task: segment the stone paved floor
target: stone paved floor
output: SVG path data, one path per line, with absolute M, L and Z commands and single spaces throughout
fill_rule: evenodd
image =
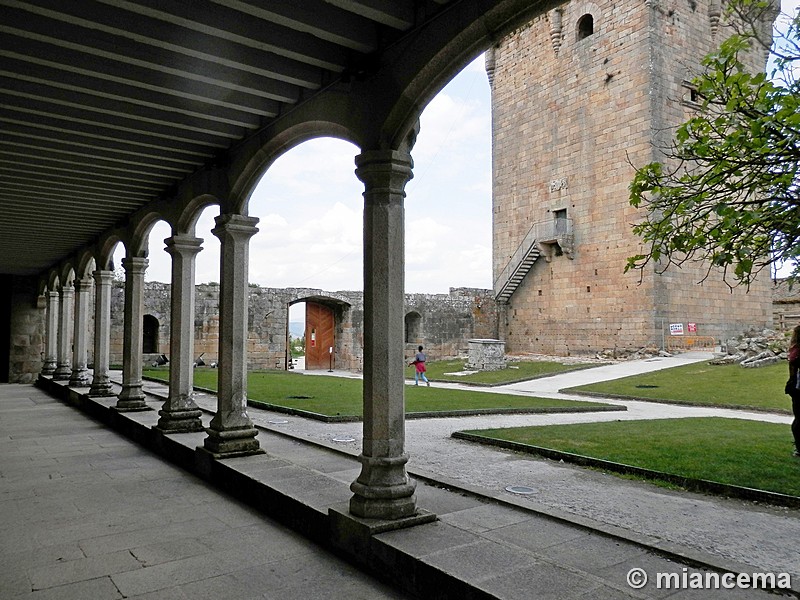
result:
M 0 387 L 0 597 L 4 600 L 113 600 L 130 597 L 139 600 L 198 600 L 276 598 L 287 600 L 357 598 L 366 600 L 405 598 L 298 535 L 159 458 L 148 451 L 30 385 L 4 385 Z

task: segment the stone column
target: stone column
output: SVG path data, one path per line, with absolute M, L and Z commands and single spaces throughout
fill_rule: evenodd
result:
M 186 235 L 176 235 L 165 240 L 167 251 L 172 258 L 170 365 L 169 395 L 159 412 L 160 418 L 156 427 L 164 432 L 187 432 L 202 431 L 201 412 L 192 398 L 193 386 L 195 295 L 194 283 L 195 271 L 195 258 L 202 248 L 202 239 Z
M 124 314 L 122 390 L 115 408 L 122 411 L 148 410 L 142 389 L 143 339 L 143 310 L 144 276 L 148 263 L 148 259 L 141 257 L 126 257 L 122 261 L 126 276 L 124 296 Z
M 72 372 L 71 365 L 71 354 L 73 325 L 74 313 L 73 315 L 74 301 L 74 288 L 68 285 L 60 286 L 58 337 L 57 358 L 57 367 L 53 375 L 53 380 L 69 380 Z
M 364 400 L 363 448 L 359 459 L 362 464 L 360 476 L 350 485 L 354 494 L 350 502 L 350 512 L 357 517 L 379 519 L 402 519 L 416 514 L 415 484 L 408 477 L 405 466 L 409 456 L 404 451 L 404 210 L 405 185 L 412 176 L 412 159 L 406 151 L 367 151 L 356 157 L 357 175 L 365 185 L 364 238 L 364 365 L 363 388 Z
M 59 295 L 58 291 L 49 290 L 47 294 L 46 341 L 46 353 L 41 375 L 53 375 L 57 367 L 58 332 L 59 314 Z
M 91 291 L 92 280 L 88 278 L 82 278 L 74 280 L 75 296 L 75 311 L 73 345 L 72 368 L 69 385 L 75 387 L 88 387 L 90 382 L 90 375 L 87 364 L 89 310 L 89 295 Z
M 257 218 L 233 214 L 219 215 L 212 233 L 220 239 L 220 269 L 218 392 L 218 409 L 208 428 L 208 436 L 204 441 L 204 449 L 219 458 L 264 452 L 255 438 L 257 431 L 247 413 L 247 371 L 246 348 L 248 333 L 248 292 L 249 240 L 257 231 Z
M 106 270 L 97 270 L 92 273 L 95 281 L 95 320 L 94 343 L 94 362 L 93 377 L 89 396 L 114 396 L 113 390 L 109 377 L 111 308 L 111 295 L 113 272 Z

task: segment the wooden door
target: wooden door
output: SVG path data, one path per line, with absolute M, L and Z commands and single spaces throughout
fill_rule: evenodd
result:
M 318 369 L 329 369 L 332 362 L 330 349 L 335 347 L 334 339 L 335 325 L 334 311 L 328 306 L 312 302 L 306 302 L 305 356 L 305 368 L 309 370 Z

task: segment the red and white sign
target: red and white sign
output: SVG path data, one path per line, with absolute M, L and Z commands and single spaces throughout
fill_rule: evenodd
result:
M 684 335 L 684 330 L 683 323 L 672 323 L 674 324 L 670 324 L 670 335 Z

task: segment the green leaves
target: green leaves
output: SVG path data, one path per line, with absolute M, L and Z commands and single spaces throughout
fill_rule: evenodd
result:
M 627 259 L 625 270 L 640 269 L 654 261 L 660 270 L 689 261 L 701 261 L 720 268 L 723 278 L 732 277 L 732 284 L 749 284 L 758 271 L 775 261 L 789 260 L 800 256 L 800 88 L 790 71 L 800 58 L 800 10 L 789 27 L 790 38 L 784 47 L 794 51 L 776 62 L 778 76 L 769 81 L 765 73 L 750 73 L 745 66 L 746 55 L 756 44 L 755 26 L 724 41 L 717 51 L 703 58 L 703 72 L 691 82 L 699 100 L 699 111 L 676 129 L 672 143 L 663 150 L 664 159 L 639 167 L 629 187 L 631 205 L 643 212 L 643 219 L 632 227 L 648 249 Z M 768 4 L 749 0 L 734 0 L 730 9 L 740 15 L 760 15 Z

